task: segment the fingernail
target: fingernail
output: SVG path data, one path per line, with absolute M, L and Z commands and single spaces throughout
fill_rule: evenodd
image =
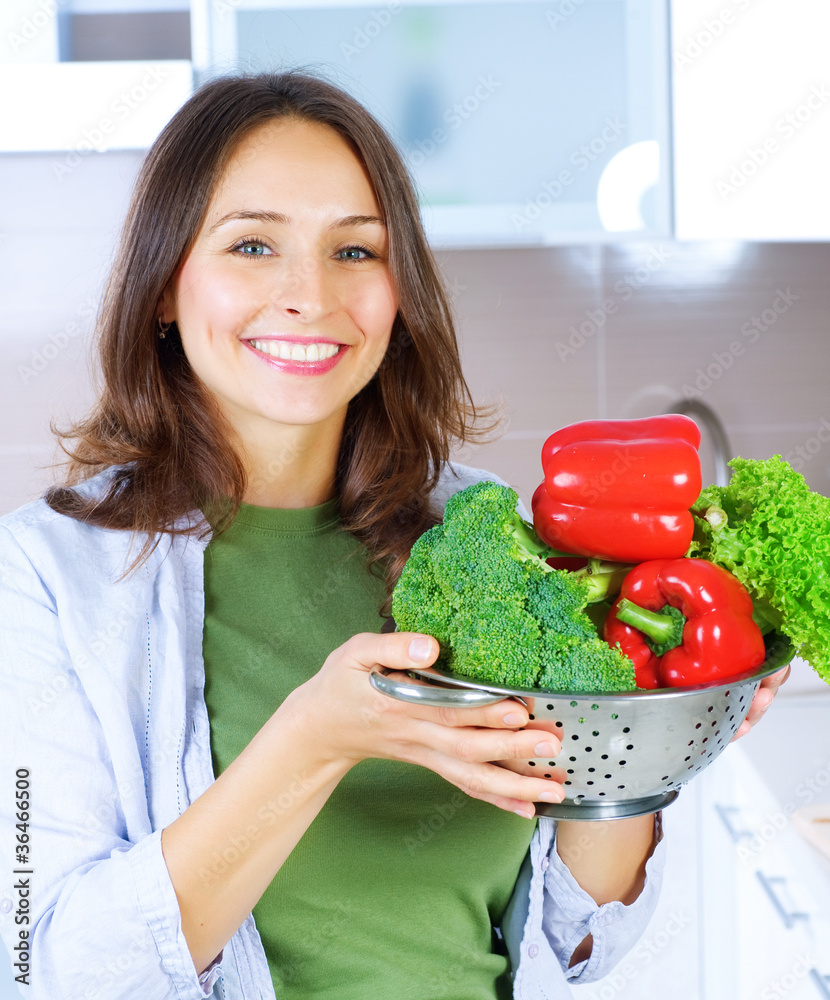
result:
M 508 726 L 522 726 L 525 722 L 525 717 L 516 712 L 509 712 L 503 718 L 503 722 Z
M 432 650 L 432 644 L 430 640 L 422 635 L 411 640 L 408 648 L 408 652 L 411 659 L 417 661 L 423 661 L 428 659 Z
M 559 753 L 559 748 L 548 742 L 543 742 L 536 745 L 534 749 L 534 753 L 536 757 L 549 757 Z
M 535 818 L 535 811 L 529 813 L 518 809 L 514 810 L 515 814 L 525 819 L 531 819 Z
M 560 803 L 564 797 L 563 791 L 559 790 L 552 790 L 554 789 L 541 792 L 538 796 L 539 801 L 550 803 Z

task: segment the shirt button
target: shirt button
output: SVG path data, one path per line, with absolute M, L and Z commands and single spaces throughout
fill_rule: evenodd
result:
M 527 951 L 529 959 L 534 959 L 538 954 L 539 949 L 537 943 L 531 943 L 528 947 Z
M 541 869 L 543 872 L 547 871 L 550 865 L 550 860 L 546 855 L 541 862 Z
M 3 913 L 7 913 L 11 910 L 13 905 L 12 900 L 8 898 L 4 898 L 0 903 L 0 909 Z

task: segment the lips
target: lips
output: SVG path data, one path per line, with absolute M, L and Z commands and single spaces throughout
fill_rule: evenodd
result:
M 348 350 L 348 345 L 326 340 L 303 341 L 278 338 L 262 338 L 242 341 L 245 346 L 264 362 L 281 371 L 293 374 L 304 374 L 309 375 L 322 374 L 332 369 Z

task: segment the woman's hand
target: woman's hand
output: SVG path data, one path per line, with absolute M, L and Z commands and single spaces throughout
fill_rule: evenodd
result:
M 790 672 L 789 665 L 763 679 L 753 699 L 747 716 L 733 737 L 733 741 L 747 734 L 750 730 L 762 717 L 772 703 L 780 687 L 788 679 Z
M 440 650 L 435 638 L 416 633 L 399 632 L 384 634 L 360 633 L 330 653 L 319 673 L 291 694 L 274 718 L 289 713 L 301 727 L 306 742 L 314 733 L 315 751 L 323 759 L 340 762 L 349 767 L 365 758 L 393 759 L 427 767 L 471 796 L 531 818 L 535 815 L 533 801 L 560 802 L 564 794 L 560 783 L 540 777 L 520 774 L 491 762 L 556 756 L 562 750 L 559 741 L 552 733 L 522 728 L 530 721 L 526 707 L 511 698 L 485 707 L 437 708 L 398 701 L 376 691 L 367 678 L 373 667 L 402 670 L 433 664 Z

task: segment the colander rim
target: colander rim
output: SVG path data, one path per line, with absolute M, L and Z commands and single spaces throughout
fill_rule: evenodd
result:
M 759 681 L 788 665 L 795 655 L 795 647 L 789 637 L 771 631 L 765 638 L 768 650 L 767 657 L 760 667 L 749 673 L 733 676 L 725 680 L 679 688 L 640 689 L 612 692 L 566 691 L 537 688 L 525 688 L 511 687 L 473 679 L 438 667 L 408 668 L 408 672 L 426 679 L 449 682 L 453 686 L 488 691 L 508 696 L 600 701 L 607 702 L 681 699 L 698 693 L 733 688 Z

